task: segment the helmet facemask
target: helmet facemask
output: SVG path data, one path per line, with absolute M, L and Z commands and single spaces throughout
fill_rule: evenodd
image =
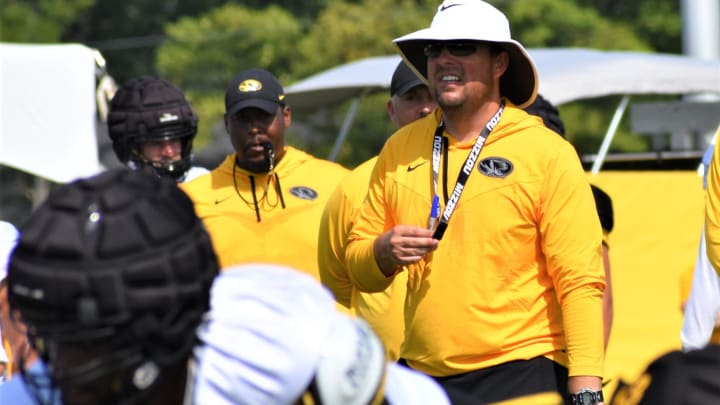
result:
M 144 140 L 136 140 L 130 148 L 129 158 L 126 165 L 133 170 L 145 170 L 159 177 L 171 178 L 179 182 L 184 181 L 188 171 L 191 169 L 194 155 L 193 150 L 192 135 L 178 136 L 166 135 L 162 137 L 145 137 Z M 175 160 L 170 159 L 150 160 L 142 151 L 143 145 L 149 142 L 159 142 L 175 140 L 179 139 L 181 146 L 180 158 Z

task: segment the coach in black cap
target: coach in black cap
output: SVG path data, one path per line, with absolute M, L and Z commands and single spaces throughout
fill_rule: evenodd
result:
M 226 116 L 232 116 L 236 113 L 244 109 L 251 107 L 258 108 L 270 114 L 275 114 L 279 107 L 285 107 L 285 96 L 283 88 L 273 74 L 263 69 L 250 69 L 240 73 L 234 77 L 226 92 L 225 98 Z
M 387 102 L 387 110 L 391 120 L 399 127 L 401 127 L 417 119 L 428 115 L 436 106 L 435 102 L 430 95 L 426 83 L 421 80 L 402 60 L 397 66 L 392 76 L 390 88 L 390 98 Z
M 317 261 L 317 233 L 321 212 L 331 192 L 348 171 L 340 165 L 318 158 L 292 146 L 286 144 L 286 132 L 291 124 L 291 107 L 287 105 L 283 86 L 271 72 L 258 68 L 251 68 L 240 72 L 229 81 L 225 94 L 225 108 L 224 123 L 234 150 L 226 156 L 223 162 L 202 179 L 183 185 L 183 189 L 193 200 L 198 213 L 212 237 L 222 268 L 238 264 L 265 262 L 290 266 L 318 278 Z

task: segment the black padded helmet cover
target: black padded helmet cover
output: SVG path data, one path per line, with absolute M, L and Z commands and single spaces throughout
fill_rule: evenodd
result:
M 60 337 L 78 342 L 99 337 L 98 331 L 106 331 L 105 339 L 135 342 L 144 354 L 162 365 L 174 362 L 189 355 L 195 339 L 194 331 L 209 306 L 209 293 L 212 280 L 218 272 L 218 264 L 208 235 L 195 213 L 192 202 L 173 181 L 126 169 L 115 169 L 91 178 L 78 180 L 54 190 L 21 229 L 21 237 L 10 259 L 8 275 L 10 308 L 20 311 L 31 335 L 49 339 Z
M 123 83 L 111 100 L 107 121 L 108 129 L 116 156 L 123 163 L 133 162 L 141 167 L 147 163 L 138 151 L 140 145 L 145 142 L 179 138 L 183 140 L 182 158 L 186 160 L 184 170 L 189 169 L 192 150 L 192 141 L 197 132 L 198 118 L 190 104 L 181 90 L 166 80 L 150 76 L 143 76 L 138 78 L 130 79 Z

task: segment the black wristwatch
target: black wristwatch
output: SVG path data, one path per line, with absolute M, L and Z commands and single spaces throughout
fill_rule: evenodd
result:
M 592 405 L 600 403 L 604 401 L 602 390 L 595 391 L 591 389 L 585 388 L 579 391 L 579 392 L 569 395 L 570 403 L 574 405 Z

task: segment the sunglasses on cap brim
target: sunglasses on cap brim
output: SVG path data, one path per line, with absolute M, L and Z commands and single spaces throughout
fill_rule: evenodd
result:
M 438 57 L 441 53 L 443 48 L 446 48 L 451 55 L 461 57 L 468 56 L 476 52 L 479 46 L 484 44 L 481 42 L 472 42 L 450 41 L 444 41 L 442 42 L 430 42 L 425 45 L 423 49 L 425 56 L 431 58 Z

